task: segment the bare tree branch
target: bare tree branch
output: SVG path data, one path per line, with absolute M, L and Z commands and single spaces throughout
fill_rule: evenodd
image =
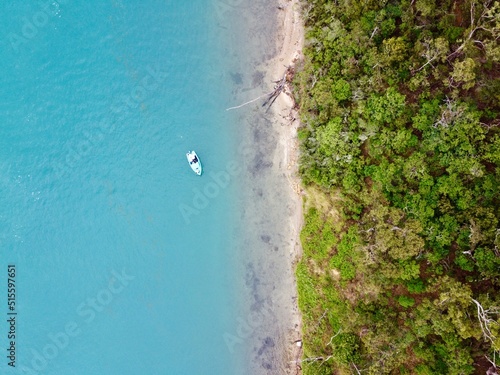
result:
M 492 333 L 489 326 L 497 321 L 491 316 L 500 314 L 500 308 L 496 307 L 490 307 L 489 309 L 485 310 L 481 304 L 475 299 L 470 299 L 475 303 L 477 307 L 477 311 L 478 319 L 481 329 L 485 338 L 486 339 L 493 343 L 496 338 Z
M 462 51 L 465 47 L 468 41 L 472 39 L 477 30 L 482 30 L 491 33 L 495 40 L 499 37 L 495 35 L 498 31 L 495 27 L 489 28 L 485 27 L 485 25 L 495 21 L 495 17 L 494 14 L 490 14 L 490 9 L 487 7 L 491 4 L 491 0 L 486 1 L 483 5 L 483 9 L 481 13 L 477 19 L 477 21 L 475 17 L 476 9 L 476 1 L 472 0 L 470 8 L 470 31 L 468 35 L 459 47 L 455 51 L 448 55 L 448 59 L 452 57 Z

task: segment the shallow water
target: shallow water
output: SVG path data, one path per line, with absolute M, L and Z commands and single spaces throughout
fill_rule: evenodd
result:
M 295 345 L 293 341 L 300 338 L 297 316 L 293 314 L 297 298 L 292 265 L 296 255 L 298 234 L 294 232 L 296 215 L 301 207 L 291 187 L 285 147 L 291 131 L 282 131 L 283 122 L 277 112 L 277 104 L 269 110 L 262 106 L 264 98 L 244 107 L 234 110 L 240 130 L 236 138 L 247 146 L 241 158 L 242 171 L 240 177 L 241 187 L 237 196 L 241 208 L 236 219 L 241 225 L 238 229 L 240 261 L 237 265 L 238 272 L 245 277 L 236 280 L 240 285 L 242 302 L 238 322 L 239 332 L 235 347 L 243 347 L 252 374 L 275 374 L 296 373 L 291 363 L 296 359 L 291 353 Z M 252 3 L 244 2 L 240 7 L 245 10 L 232 16 L 238 18 L 240 27 L 231 34 L 234 42 L 245 37 L 246 54 L 239 55 L 232 66 L 232 76 L 238 78 L 233 87 L 235 101 L 233 105 L 247 102 L 273 90 L 274 81 L 280 79 L 285 69 L 276 78 L 269 74 L 271 59 L 277 55 L 283 38 L 279 25 L 278 5 L 291 6 L 286 2 L 253 1 Z

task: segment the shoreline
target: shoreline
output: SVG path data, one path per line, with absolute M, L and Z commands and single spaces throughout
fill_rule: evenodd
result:
M 299 144 L 297 136 L 298 129 L 301 125 L 292 94 L 288 88 L 279 95 L 271 108 L 273 128 L 278 134 L 279 141 L 278 150 L 275 156 L 275 161 L 279 171 L 285 175 L 290 187 L 289 202 L 293 207 L 290 223 L 291 232 L 294 243 L 290 248 L 288 262 L 292 272 L 294 290 L 291 292 L 295 297 L 290 315 L 291 325 L 296 327 L 284 337 L 285 342 L 283 346 L 285 350 L 282 361 L 286 365 L 285 374 L 300 374 L 301 370 L 298 361 L 302 355 L 302 322 L 301 313 L 298 307 L 298 299 L 297 284 L 295 276 L 295 267 L 301 256 L 302 252 L 300 240 L 300 233 L 303 223 L 302 197 L 303 193 L 302 185 L 298 172 Z M 266 63 L 265 69 L 267 82 L 273 82 L 283 76 L 287 66 L 295 67 L 303 58 L 302 50 L 304 43 L 304 30 L 300 13 L 300 4 L 298 0 L 288 0 L 284 5 L 280 5 L 280 9 L 277 16 L 278 28 L 276 39 L 277 52 L 275 57 Z
M 244 276 L 238 280 L 241 299 L 240 321 L 244 321 L 248 332 L 238 337 L 248 364 L 246 371 L 249 375 L 300 374 L 299 360 L 303 349 L 296 343 L 302 339 L 301 315 L 298 306 L 298 296 L 295 268 L 301 255 L 300 232 L 303 222 L 301 181 L 298 176 L 298 161 L 299 151 L 297 131 L 300 125 L 289 86 L 279 95 L 269 109 L 261 108 L 267 94 L 274 89 L 275 81 L 281 79 L 289 65 L 294 66 L 301 59 L 304 35 L 300 13 L 300 0 L 284 0 L 279 3 L 261 0 L 251 3 L 244 2 L 232 10 L 234 30 L 229 36 L 230 43 L 237 47 L 233 53 L 236 59 L 228 74 L 233 81 L 233 99 L 227 106 L 233 113 L 235 123 L 241 125 L 238 144 L 243 145 L 241 163 L 244 171 L 239 181 L 239 214 L 237 220 L 244 224 L 238 232 L 240 257 L 236 272 Z

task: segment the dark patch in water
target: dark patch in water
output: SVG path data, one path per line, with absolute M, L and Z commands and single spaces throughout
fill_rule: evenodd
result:
M 259 299 L 258 295 L 255 292 L 254 297 L 255 301 L 251 306 L 251 308 L 250 308 L 252 312 L 261 312 L 263 309 L 264 304 L 264 300 L 263 299 Z
M 254 137 L 254 141 L 257 143 L 258 143 L 262 140 L 265 135 L 261 128 L 260 127 L 256 127 L 258 128 L 255 128 L 253 133 Z
M 262 366 L 267 370 L 272 370 L 273 368 L 271 364 L 269 363 L 267 363 L 263 362 Z
M 256 276 L 253 264 L 249 262 L 246 268 L 246 273 L 245 278 L 247 287 L 253 288 L 252 289 L 252 291 L 255 292 L 259 283 L 259 279 Z
M 258 351 L 258 355 L 260 356 L 266 351 L 269 349 L 274 347 L 275 345 L 274 341 L 271 337 L 267 336 L 263 341 L 263 344 L 259 350 Z
M 269 243 L 271 239 L 272 238 L 268 235 L 261 235 L 261 239 L 264 243 L 269 244 Z
M 251 311 L 260 311 L 263 307 L 264 303 L 264 299 L 259 297 L 258 289 L 261 284 L 260 280 L 257 276 L 254 267 L 253 263 L 248 263 L 246 269 L 246 273 L 245 278 L 246 286 L 251 289 L 253 298 L 255 302 L 251 306 Z
M 243 77 L 241 73 L 230 73 L 233 83 L 237 85 L 241 85 L 243 82 Z
M 264 77 L 264 73 L 260 71 L 256 71 L 252 76 L 252 82 L 253 86 L 258 86 L 262 84 L 265 76 Z
M 254 176 L 265 169 L 273 166 L 273 163 L 266 159 L 265 155 L 261 152 L 260 152 L 254 157 L 253 164 L 251 167 L 251 172 Z

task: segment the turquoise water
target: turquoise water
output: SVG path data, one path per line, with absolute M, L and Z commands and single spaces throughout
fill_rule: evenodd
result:
M 232 262 L 236 262 L 233 212 L 236 199 L 238 169 L 227 160 L 236 150 L 235 127 L 226 109 L 231 86 L 225 66 L 228 47 L 221 38 L 221 6 L 215 8 L 214 1 L 144 1 L 130 3 L 123 1 L 48 1 L 0 4 L 0 72 L 1 76 L 0 105 L 0 279 L 2 287 L 0 343 L 4 354 L 10 345 L 7 336 L 7 264 L 16 266 L 16 368 L 11 367 L 4 355 L 0 361 L 0 374 L 88 375 L 93 374 L 245 374 L 245 364 L 236 347 L 229 351 L 223 334 L 236 331 L 238 294 L 233 285 Z M 206 169 L 201 179 L 190 171 L 184 153 L 195 148 Z

